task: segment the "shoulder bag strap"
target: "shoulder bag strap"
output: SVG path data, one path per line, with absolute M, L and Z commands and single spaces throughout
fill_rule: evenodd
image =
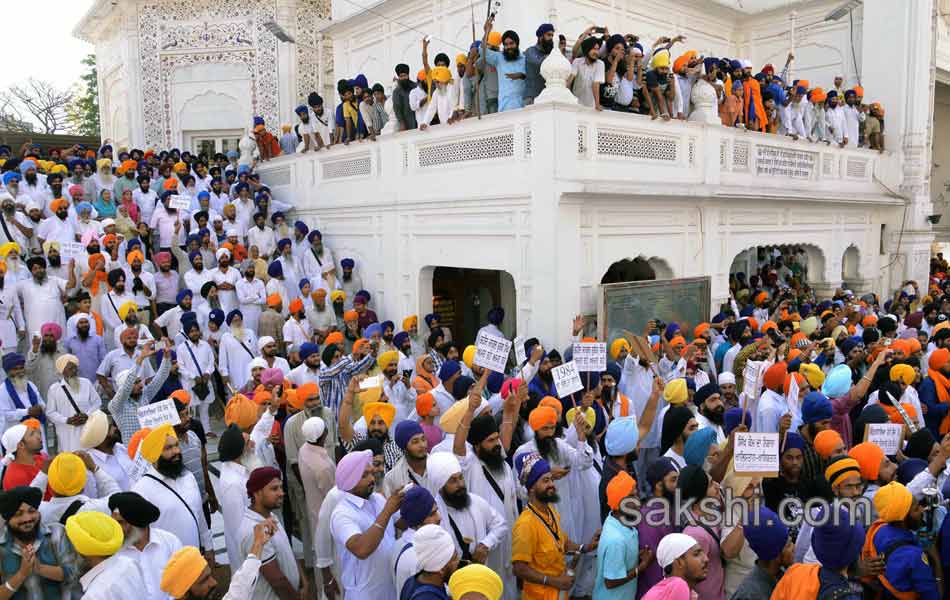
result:
M 82 412 L 79 408 L 65 383 L 62 384 L 62 389 L 73 408 L 76 414 L 82 414 Z
M 398 570 L 398 565 L 400 560 L 402 556 L 405 552 L 407 550 L 413 546 L 413 542 L 409 542 L 404 545 L 398 554 L 396 560 L 394 564 L 394 577 Z
M 199 365 L 195 355 L 191 348 L 191 345 L 187 339 L 185 345 L 191 357 L 196 369 L 196 371 L 199 377 L 203 375 L 201 368 Z
M 235 339 L 240 345 L 249 355 L 253 360 L 256 356 L 251 352 L 243 342 L 243 341 L 235 337 Z
M 505 502 L 505 497 L 504 493 L 486 466 L 482 464 L 482 469 L 486 479 L 496 494 L 503 503 Z
M 198 521 L 194 513 L 188 504 L 175 489 L 168 485 L 167 483 L 151 474 L 147 473 L 143 477 L 149 478 L 157 482 L 173 493 L 185 507 L 192 518 L 196 526 L 196 530 L 199 534 L 200 538 L 200 526 L 198 525 Z
M 461 533 L 454 520 L 451 516 L 447 515 L 452 529 L 458 543 L 462 551 L 462 559 L 471 563 L 472 557 L 469 547 L 469 544 L 465 542 L 464 538 Z

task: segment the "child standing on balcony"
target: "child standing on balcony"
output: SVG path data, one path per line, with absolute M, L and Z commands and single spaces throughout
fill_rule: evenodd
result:
M 719 110 L 722 124 L 727 127 L 736 127 L 741 121 L 743 102 L 743 87 L 741 81 L 735 81 L 732 85 L 732 93 L 724 98 Z

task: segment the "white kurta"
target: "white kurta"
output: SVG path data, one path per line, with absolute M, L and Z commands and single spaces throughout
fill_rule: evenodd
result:
M 220 464 L 220 474 L 215 492 L 219 502 L 224 522 L 224 533 L 229 562 L 233 571 L 242 559 L 238 534 L 245 510 L 249 505 L 249 501 L 246 491 L 246 484 L 248 477 L 248 469 L 235 461 L 227 461 Z
M 266 297 L 265 284 L 260 280 L 255 278 L 250 281 L 243 277 L 236 285 L 236 289 L 238 304 L 243 316 L 244 326 L 252 331 L 258 331 L 259 318 L 266 305 Z
M 66 280 L 54 277 L 49 277 L 40 285 L 32 278 L 17 283 L 17 289 L 23 308 L 27 329 L 27 335 L 37 334 L 45 323 L 55 323 L 64 329 L 66 320 L 62 296 L 66 290 Z
M 141 552 L 133 546 L 124 545 L 117 554 L 128 558 L 138 563 L 142 572 L 145 585 L 145 594 L 137 596 L 145 600 L 167 600 L 171 596 L 161 591 L 160 584 L 164 568 L 173 554 L 183 547 L 181 541 L 172 533 L 154 526 L 149 528 L 149 541 Z
M 4 421 L 4 430 L 18 423 L 27 418 L 27 414 L 30 404 L 28 392 L 25 388 L 21 390 L 15 389 L 18 396 L 19 401 L 23 408 L 18 408 L 15 401 L 10 395 L 4 382 L 0 382 L 0 411 L 3 415 Z M 38 405 L 45 407 L 42 397 L 33 383 L 27 382 L 28 387 L 32 388 L 36 395 Z
M 140 598 L 145 588 L 144 578 L 138 564 L 130 558 L 116 554 L 107 559 L 83 575 L 80 579 L 83 590 L 83 600 L 127 600 L 131 598 Z
M 0 292 L 0 346 L 5 354 L 16 350 L 18 343 L 18 332 L 27 330 L 20 303 L 17 297 L 17 289 L 16 282 L 12 279 L 4 284 L 4 288 Z
M 222 335 L 219 347 L 218 369 L 221 375 L 230 379 L 231 386 L 236 390 L 241 389 L 249 379 L 249 368 L 251 360 L 256 356 L 257 341 L 255 334 L 245 328 L 240 343 L 231 330 L 227 331 Z
M 218 292 L 218 296 L 221 307 L 226 316 L 231 311 L 238 307 L 237 295 L 235 290 L 224 290 L 220 289 L 220 284 L 225 283 L 236 286 L 240 280 L 241 276 L 237 269 L 229 267 L 227 271 L 223 271 L 219 268 L 212 271 L 212 279 L 219 287 Z
M 201 493 L 194 476 L 188 469 L 184 469 L 181 475 L 176 479 L 166 478 L 151 468 L 146 474 L 133 485 L 132 489 L 159 508 L 161 515 L 153 525 L 173 533 L 183 544 L 209 550 L 213 548 L 211 533 L 204 518 Z M 182 500 L 154 478 L 158 479 L 175 490 Z
M 77 414 L 76 407 L 83 414 L 88 415 L 101 408 L 101 400 L 92 383 L 86 378 L 78 377 L 78 389 L 69 386 L 68 390 L 73 402 L 70 402 L 65 390 L 67 386 L 66 381 L 62 379 L 50 386 L 47 395 L 47 417 L 54 425 L 57 437 L 58 451 L 63 452 L 70 452 L 81 449 L 80 438 L 83 426 L 67 424 L 67 419 Z

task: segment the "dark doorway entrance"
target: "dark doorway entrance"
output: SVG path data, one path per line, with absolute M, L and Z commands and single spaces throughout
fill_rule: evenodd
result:
M 495 270 L 446 267 L 434 267 L 432 279 L 432 311 L 439 314 L 443 325 L 451 329 L 453 339 L 462 346 L 474 343 L 478 329 L 487 323 L 487 312 L 496 306 L 504 307 L 506 314 L 501 328 L 510 338 L 514 331 L 516 321 L 514 283 L 513 278 L 506 272 Z

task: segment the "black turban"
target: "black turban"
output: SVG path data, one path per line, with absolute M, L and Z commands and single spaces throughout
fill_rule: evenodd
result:
M 484 413 L 472 419 L 469 429 L 467 440 L 468 443 L 476 447 L 492 434 L 499 432 L 498 426 L 494 418 L 489 413 Z
M 366 438 L 355 445 L 353 449 L 354 452 L 360 452 L 364 450 L 371 450 L 374 456 L 380 456 L 384 454 L 383 446 L 381 441 L 375 438 Z
M 203 298 L 207 299 L 209 293 L 212 288 L 216 287 L 216 283 L 213 281 L 208 281 L 201 286 L 200 294 Z
M 47 263 L 44 257 L 40 256 L 34 256 L 29 258 L 26 262 L 27 267 L 31 271 L 36 264 L 46 269 Z
M 688 500 L 692 499 L 698 502 L 706 496 L 709 483 L 709 478 L 700 465 L 688 465 L 680 471 L 677 485 L 681 493 L 683 500 Z
M 22 504 L 26 503 L 34 508 L 38 508 L 42 500 L 43 492 L 37 488 L 25 486 L 17 486 L 6 492 L 0 493 L 0 515 L 4 520 L 8 520 L 14 516 Z
M 125 274 L 122 269 L 116 268 L 118 269 L 114 269 L 108 273 L 107 278 L 110 287 L 115 287 L 120 278 L 125 278 Z
M 908 458 L 918 458 L 929 462 L 929 457 L 934 445 L 936 442 L 929 429 L 923 428 L 911 435 L 908 440 L 904 453 Z
M 701 406 L 710 396 L 722 394 L 718 384 L 714 383 L 707 383 L 697 390 L 694 395 L 694 402 L 697 406 Z
M 245 446 L 245 441 L 242 430 L 235 424 L 231 424 L 221 435 L 218 442 L 218 456 L 221 461 L 229 461 L 234 460 L 242 456 Z
M 471 377 L 461 376 L 454 382 L 451 392 L 453 396 L 456 400 L 462 400 L 467 398 L 470 387 L 476 383 Z
M 328 344 L 324 349 L 321 355 L 322 360 L 325 365 L 329 367 L 330 366 L 335 355 L 338 350 L 338 346 L 335 344 Z
M 135 492 L 120 492 L 114 494 L 109 497 L 108 505 L 111 511 L 118 511 L 127 522 L 136 527 L 145 528 L 158 520 L 160 516 L 160 511 L 158 507 L 147 500 L 139 494 Z
M 665 415 L 662 423 L 661 446 L 661 453 L 665 453 L 674 443 L 678 437 L 682 434 L 690 419 L 693 418 L 693 413 L 689 408 L 683 405 L 671 406 Z

